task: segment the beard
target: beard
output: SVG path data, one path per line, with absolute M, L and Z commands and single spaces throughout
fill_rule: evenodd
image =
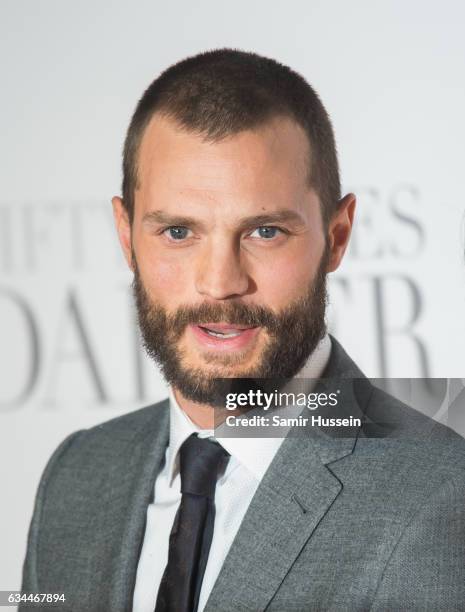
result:
M 289 379 L 299 372 L 326 332 L 325 314 L 327 302 L 326 271 L 330 251 L 326 245 L 316 274 L 305 294 L 289 304 L 278 314 L 266 306 L 247 304 L 237 299 L 220 303 L 203 303 L 196 306 L 182 305 L 170 314 L 161 304 L 151 300 L 142 282 L 134 253 L 133 257 L 134 277 L 132 286 L 143 345 L 148 355 L 158 364 L 166 381 L 179 391 L 186 398 L 197 403 L 224 407 L 226 394 L 231 391 L 234 384 L 230 379 L 235 378 L 234 390 L 239 389 L 241 379 L 276 379 Z M 238 351 L 228 354 L 211 351 L 203 352 L 199 360 L 209 364 L 208 368 L 186 366 L 183 362 L 186 353 L 177 345 L 189 324 L 224 323 L 263 328 L 267 333 L 267 342 L 254 366 L 240 369 L 245 354 Z

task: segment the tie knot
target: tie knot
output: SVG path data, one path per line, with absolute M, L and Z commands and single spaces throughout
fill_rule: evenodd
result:
M 200 438 L 195 434 L 193 434 L 181 445 L 180 453 L 181 494 L 188 493 L 213 498 L 218 474 L 220 468 L 223 463 L 230 456 L 219 443 L 213 440 L 205 438 Z

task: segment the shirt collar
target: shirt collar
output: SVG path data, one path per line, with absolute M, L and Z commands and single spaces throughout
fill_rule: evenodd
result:
M 196 433 L 201 437 L 212 437 L 218 440 L 227 452 L 254 475 L 258 481 L 262 479 L 284 438 L 282 437 L 276 438 L 266 437 L 262 438 L 214 437 L 214 430 L 199 428 L 185 413 L 179 405 L 174 394 L 171 385 L 169 391 L 170 421 L 170 436 L 167 457 L 169 479 L 170 485 L 179 470 L 178 451 L 183 443 L 191 434 Z M 327 333 L 314 350 L 301 370 L 296 374 L 296 378 L 316 379 L 320 377 L 328 362 L 331 350 L 331 342 Z
M 169 386 L 169 393 L 170 419 L 170 433 L 167 460 L 168 466 L 168 470 L 170 485 L 178 470 L 179 472 L 178 454 L 180 447 L 189 436 L 194 433 L 198 433 L 200 437 L 210 437 L 214 434 L 213 430 L 202 429 L 197 426 L 193 422 L 180 407 L 174 394 L 172 386 Z
M 297 378 L 316 379 L 320 378 L 329 360 L 331 349 L 331 341 L 327 332 L 314 350 L 302 368 L 295 376 Z M 314 383 L 309 385 L 314 386 Z

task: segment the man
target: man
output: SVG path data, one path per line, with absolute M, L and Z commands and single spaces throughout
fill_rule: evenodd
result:
M 125 140 L 123 196 L 112 199 L 116 226 L 126 260 L 134 273 L 134 290 L 143 342 L 170 385 L 170 399 L 67 437 L 51 458 L 39 485 L 24 568 L 23 591 L 65 593 L 64 609 L 94 611 L 203 610 L 211 612 L 241 610 L 465 610 L 465 444 L 458 435 L 411 410 L 371 385 L 337 342 L 325 332 L 326 274 L 337 269 L 348 246 L 356 201 L 352 193 L 341 198 L 336 151 L 330 121 L 317 95 L 300 75 L 272 60 L 236 50 L 222 49 L 191 57 L 169 68 L 147 88 L 136 109 Z M 248 438 L 215 436 L 215 410 L 226 379 L 312 379 L 320 377 L 349 389 L 342 403 L 347 415 L 365 414 L 364 426 L 356 426 L 344 435 L 330 435 L 318 426 L 303 427 L 299 436 Z M 371 438 L 366 424 L 383 422 L 387 413 L 393 417 L 388 431 Z

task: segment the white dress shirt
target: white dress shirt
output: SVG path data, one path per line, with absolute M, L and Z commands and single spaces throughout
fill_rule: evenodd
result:
M 164 464 L 155 482 L 154 499 L 147 509 L 147 520 L 142 549 L 138 564 L 133 603 L 133 612 L 154 612 L 158 590 L 168 559 L 169 536 L 181 498 L 178 451 L 185 440 L 193 433 L 198 433 L 199 437 L 213 437 L 213 430 L 200 429 L 183 411 L 178 404 L 171 387 L 169 397 L 170 409 L 170 424 L 169 443 L 166 450 Z M 225 471 L 218 479 L 215 491 L 215 521 L 212 541 L 201 589 L 198 610 L 202 611 L 204 607 L 248 507 L 262 479 L 284 438 L 245 438 L 216 438 L 230 455 Z M 304 367 L 296 374 L 298 378 L 320 378 L 328 361 L 331 349 L 331 342 L 327 334 L 309 358 Z

